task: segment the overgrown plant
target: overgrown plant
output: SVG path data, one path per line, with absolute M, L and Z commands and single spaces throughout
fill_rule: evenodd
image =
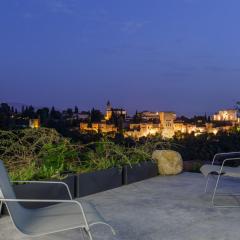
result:
M 63 137 L 53 129 L 41 128 L 39 129 L 27 129 L 16 131 L 0 131 L 0 157 L 4 162 L 8 169 L 13 180 L 49 179 L 53 178 L 58 179 L 63 177 L 62 173 L 71 171 L 80 173 L 83 172 L 90 172 L 115 167 L 120 168 L 127 164 L 131 166 L 134 164 L 151 159 L 152 152 L 156 149 L 163 149 L 170 148 L 169 142 L 157 138 L 147 139 L 137 143 L 131 147 L 123 144 L 118 144 L 114 142 L 106 137 L 102 138 L 102 140 L 84 145 L 80 144 L 72 144 L 69 139 Z
M 143 161 L 151 160 L 153 151 L 158 150 L 171 149 L 174 144 L 175 143 L 171 143 L 168 141 L 166 141 L 159 137 L 155 137 L 153 138 L 148 138 L 141 142 L 137 142 L 135 146 L 127 149 L 127 154 L 130 160 L 131 165 L 132 164 L 136 164 L 139 163 Z
M 92 143 L 85 145 L 80 156 L 81 157 L 82 167 L 83 171 L 91 171 L 105 169 L 113 167 L 117 167 L 120 168 L 125 164 L 130 164 L 130 160 L 127 155 L 125 147 L 118 145 L 113 142 L 110 141 L 105 138 L 101 141 Z
M 62 171 L 77 168 L 79 164 L 78 153 L 78 146 L 72 145 L 68 139 L 64 138 L 53 129 L 48 129 L 42 128 L 40 129 L 28 129 L 16 131 L 0 131 L 0 158 L 3 160 L 9 171 L 12 179 L 19 179 L 23 180 L 36 179 L 41 179 L 59 178 Z
M 91 171 L 104 169 L 114 167 L 122 168 L 125 165 L 130 165 L 137 164 L 143 161 L 151 160 L 151 157 L 154 150 L 159 149 L 170 149 L 169 142 L 161 140 L 157 138 L 149 140 L 149 139 L 145 141 L 140 143 L 136 143 L 136 145 L 129 147 L 122 145 L 117 144 L 110 140 L 105 137 L 101 140 L 103 141 L 95 142 L 86 145 L 82 148 L 80 158 L 81 156 L 81 170 L 87 171 Z

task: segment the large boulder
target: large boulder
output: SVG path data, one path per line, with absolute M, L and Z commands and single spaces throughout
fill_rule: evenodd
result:
M 156 161 L 158 165 L 159 173 L 162 175 L 175 175 L 181 173 L 183 170 L 183 161 L 181 156 L 178 152 L 170 150 L 155 150 L 152 155 L 152 159 Z

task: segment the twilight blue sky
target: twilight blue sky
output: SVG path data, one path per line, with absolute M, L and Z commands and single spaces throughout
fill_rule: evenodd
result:
M 78 105 L 81 110 L 88 109 L 94 106 L 103 110 L 108 99 L 117 107 L 124 107 L 131 112 L 137 110 L 171 110 L 184 114 L 212 113 L 220 108 L 232 108 L 240 97 L 240 0 L 235 0 L 0 0 L 0 101 L 17 102 L 42 106 L 49 106 L 54 105 L 60 108 Z

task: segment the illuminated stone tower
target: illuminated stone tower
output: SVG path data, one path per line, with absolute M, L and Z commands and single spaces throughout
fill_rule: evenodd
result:
M 105 118 L 105 120 L 110 120 L 110 119 L 112 116 L 112 108 L 109 100 L 107 103 Z

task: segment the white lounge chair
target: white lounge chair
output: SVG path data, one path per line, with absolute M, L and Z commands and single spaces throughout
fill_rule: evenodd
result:
M 213 192 L 211 201 L 212 201 L 213 206 L 220 207 L 240 207 L 240 206 L 224 205 L 217 205 L 215 202 L 215 198 L 218 194 L 218 196 L 227 195 L 236 196 L 240 195 L 240 194 L 218 193 L 217 194 L 218 185 L 219 187 L 220 178 L 223 176 L 231 177 L 240 178 L 240 166 L 234 167 L 230 166 L 226 166 L 227 163 L 232 162 L 240 161 L 240 152 L 229 152 L 227 153 L 221 153 L 215 154 L 214 158 L 213 159 L 212 164 L 208 164 L 204 165 L 200 168 L 200 170 L 205 177 L 207 177 L 206 185 L 205 188 L 205 192 L 207 192 L 208 186 L 209 185 L 210 175 L 217 176 L 216 184 L 215 185 Z M 216 165 L 217 161 L 219 158 L 223 161 L 222 162 L 219 166 L 219 162 L 218 161 L 218 165 Z
M 22 234 L 34 237 L 37 236 L 41 236 L 73 229 L 79 229 L 85 232 L 90 240 L 93 239 L 90 229 L 93 225 L 100 224 L 107 225 L 111 229 L 113 234 L 115 235 L 115 231 L 109 224 L 105 223 L 101 216 L 91 204 L 85 201 L 80 201 L 79 199 L 73 200 L 67 184 L 60 182 L 48 182 L 42 181 L 37 183 L 58 184 L 63 184 L 68 192 L 70 200 L 56 200 L 24 199 L 16 199 L 16 197 L 11 184 L 6 170 L 2 161 L 0 161 L 0 201 L 5 203 L 12 221 L 15 226 Z M 21 202 L 56 203 L 55 205 L 34 209 L 29 209 L 24 207 L 20 204 Z

